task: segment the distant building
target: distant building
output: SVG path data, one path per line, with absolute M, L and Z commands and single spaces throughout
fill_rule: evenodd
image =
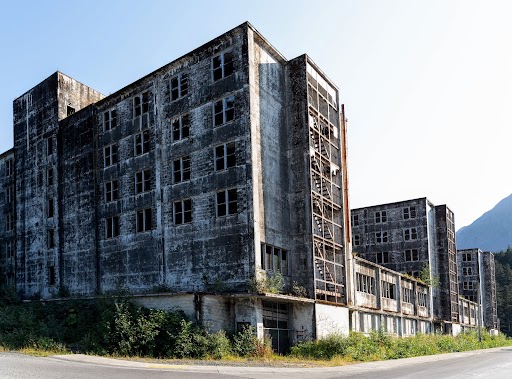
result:
M 497 311 L 495 270 L 494 261 L 494 254 L 490 252 L 483 252 L 479 249 L 466 249 L 457 251 L 459 285 L 460 295 L 469 300 L 482 304 L 482 308 L 481 315 L 482 325 L 489 329 L 497 330 L 498 326 Z
M 355 209 L 351 210 L 352 224 L 352 243 L 354 253 L 363 258 L 412 277 L 419 278 L 422 271 L 426 271 L 431 280 L 439 279 L 439 285 L 432 290 L 434 324 L 437 329 L 449 333 L 457 333 L 460 327 L 457 271 L 456 260 L 454 214 L 446 205 L 436 206 L 425 198 L 410 200 Z

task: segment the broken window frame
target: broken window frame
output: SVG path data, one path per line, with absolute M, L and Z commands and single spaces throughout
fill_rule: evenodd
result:
M 5 162 L 5 176 L 8 177 L 12 176 L 14 172 L 14 159 L 10 158 L 12 159 L 7 159 Z
M 375 238 L 376 244 L 381 244 L 388 243 L 389 240 L 387 231 L 382 231 L 378 232 L 375 232 Z
M 144 209 L 138 209 L 136 212 L 136 231 L 137 233 L 146 232 L 151 230 L 153 225 L 152 218 L 152 209 L 150 208 L 146 208 Z
M 114 143 L 104 147 L 104 167 L 109 167 L 114 165 L 117 164 L 118 160 L 118 147 L 116 143 Z
M 427 294 L 423 292 L 419 291 L 417 293 L 417 298 L 418 306 L 421 307 L 427 307 Z
M 173 217 L 175 225 L 181 225 L 188 224 L 192 222 L 192 201 L 190 198 L 179 200 L 174 202 L 173 207 Z
M 413 290 L 410 288 L 409 288 L 402 286 L 402 302 L 406 303 L 413 304 Z
M 105 218 L 105 239 L 112 239 L 118 237 L 120 234 L 120 229 L 119 216 L 115 215 L 117 216 L 113 216 Z
M 138 172 L 136 172 L 135 177 L 135 192 L 136 194 L 140 194 L 145 193 L 151 191 L 151 170 L 149 169 L 145 169 L 147 170 L 142 170 Z
M 216 217 L 224 217 L 232 215 L 238 214 L 238 194 L 236 188 L 232 188 L 217 192 L 216 197 Z
M 111 180 L 113 181 L 106 182 L 105 185 L 105 200 L 106 202 L 110 202 L 115 201 L 119 199 L 119 181 L 117 180 Z
M 182 98 L 188 94 L 188 85 L 189 73 L 181 73 L 175 76 L 170 79 L 170 98 L 171 102 L 175 101 Z
M 366 293 L 371 295 L 375 295 L 375 278 L 371 276 L 358 272 L 356 272 L 356 291 Z
M 285 276 L 289 275 L 289 251 L 281 248 L 261 242 L 261 268 L 267 271 L 278 272 Z
M 213 103 L 213 123 L 214 127 L 221 126 L 230 122 L 234 121 L 235 117 L 235 99 L 234 95 L 230 95 L 218 100 Z
M 171 128 L 172 142 L 180 141 L 186 139 L 190 137 L 190 121 L 189 114 L 187 113 L 176 118 L 171 121 Z
M 214 148 L 214 161 L 215 171 L 227 170 L 228 168 L 236 166 L 236 145 L 234 141 L 219 145 Z
M 409 262 L 414 262 L 419 261 L 419 250 L 417 249 L 406 249 L 404 252 L 404 261 Z
M 191 159 L 189 155 L 187 155 L 173 161 L 173 180 L 174 184 L 180 183 L 182 182 L 189 181 L 191 177 Z
M 149 112 L 149 91 L 147 91 L 133 97 L 133 110 L 134 118 L 141 116 Z
M 396 284 L 389 282 L 385 280 L 381 280 L 381 297 L 393 300 L 396 300 L 397 293 L 396 292 Z
M 111 130 L 117 126 L 117 110 L 115 109 L 111 109 L 106 111 L 103 113 L 103 131 L 106 132 L 110 130 Z
M 212 78 L 213 82 L 215 82 L 231 75 L 234 73 L 234 57 L 233 50 L 230 49 L 220 53 L 212 57 Z
M 143 155 L 149 152 L 150 150 L 150 133 L 148 129 L 147 129 L 143 131 L 135 134 L 134 137 L 134 155 L 137 156 Z

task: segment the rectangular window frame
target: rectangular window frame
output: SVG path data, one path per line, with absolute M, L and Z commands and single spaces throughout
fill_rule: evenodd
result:
M 183 182 L 190 181 L 191 177 L 191 159 L 189 155 L 178 158 L 173 161 L 173 183 L 176 184 Z
M 220 53 L 212 57 L 212 78 L 213 82 L 218 81 L 231 75 L 234 73 L 234 57 L 233 50 L 231 49 Z
M 188 94 L 188 87 L 189 73 L 181 73 L 171 78 L 169 82 L 170 90 L 170 98 L 171 102 L 175 101 L 182 98 Z
M 216 146 L 214 149 L 214 163 L 215 171 L 219 171 L 226 170 L 232 167 L 236 167 L 236 144 L 234 141 L 226 143 Z
M 264 270 L 274 272 L 278 272 L 285 276 L 289 276 L 289 254 L 288 250 L 278 247 L 264 243 L 261 243 L 261 268 Z
M 218 100 L 213 103 L 213 123 L 214 127 L 218 127 L 234 121 L 235 117 L 235 99 L 234 95 L 230 95 Z
M 147 170 L 143 170 L 136 172 L 135 177 L 135 193 L 138 194 L 142 194 L 151 191 L 151 178 L 152 174 L 150 169 L 145 169 Z
M 147 129 L 143 131 L 135 134 L 134 137 L 134 156 L 140 156 L 146 154 L 150 151 L 150 133 L 148 129 Z
M 171 122 L 171 127 L 172 143 L 177 142 L 186 139 L 190 137 L 190 118 L 188 113 L 187 113 L 175 118 Z
M 152 230 L 153 225 L 152 218 L 152 208 L 145 208 L 143 209 L 138 209 L 136 212 L 136 232 L 139 233 L 147 232 L 151 230 Z
M 109 217 L 105 218 L 105 238 L 108 239 L 112 239 L 118 237 L 120 234 L 120 230 L 119 215 Z
M 105 199 L 106 203 L 115 201 L 119 199 L 119 181 L 117 180 L 111 180 L 113 181 L 106 182 L 105 185 Z
M 106 111 L 103 113 L 103 131 L 105 132 L 109 131 L 113 129 L 117 126 L 117 110 L 115 109 L 111 109 Z
M 218 191 L 216 195 L 216 216 L 219 218 L 238 214 L 238 197 L 237 188 L 227 189 L 222 191 Z
M 7 159 L 5 162 L 5 176 L 8 177 L 12 176 L 14 172 L 14 159 L 10 158 L 12 159 Z
M 417 249 L 406 249 L 404 252 L 404 261 L 409 262 L 415 262 L 419 261 L 419 250 Z
M 142 93 L 133 97 L 133 112 L 134 118 L 139 117 L 145 114 L 149 113 L 149 91 L 146 91 Z
M 116 143 L 114 143 L 104 147 L 104 167 L 110 167 L 115 165 L 118 161 L 118 147 Z
M 174 225 L 183 225 L 188 224 L 192 222 L 192 200 L 189 198 L 176 201 L 173 203 Z

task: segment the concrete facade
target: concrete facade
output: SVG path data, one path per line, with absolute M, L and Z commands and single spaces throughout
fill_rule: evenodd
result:
M 425 198 L 411 200 L 356 209 L 351 210 L 352 224 L 352 243 L 354 253 L 367 260 L 418 279 L 423 269 L 427 273 L 426 277 L 432 281 L 439 280 L 439 285 L 433 288 L 431 295 L 432 299 L 432 309 L 436 328 L 451 333 L 451 324 L 460 322 L 459 315 L 457 268 L 455 244 L 455 234 L 454 215 L 445 205 L 436 206 Z
M 496 286 L 494 260 L 494 254 L 490 252 L 483 252 L 479 249 L 465 249 L 457 251 L 459 284 L 460 295 L 466 299 L 481 304 L 481 325 L 491 330 L 496 330 L 498 326 L 496 295 Z

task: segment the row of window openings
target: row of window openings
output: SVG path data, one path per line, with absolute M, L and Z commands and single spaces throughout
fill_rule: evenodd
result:
M 406 220 L 411 219 L 415 219 L 416 217 L 416 207 L 406 207 L 402 209 L 402 211 L 403 219 Z M 388 219 L 387 216 L 387 211 L 376 211 L 374 215 L 375 224 L 376 223 L 386 223 Z M 352 217 L 352 223 L 354 226 L 358 226 L 360 224 L 359 215 L 355 213 Z
M 213 80 L 216 81 L 226 77 L 232 74 L 234 70 L 233 61 L 233 54 L 231 51 L 227 51 L 212 58 L 212 72 Z M 189 77 L 188 73 L 182 73 L 170 79 L 170 98 L 172 102 L 186 96 L 189 92 Z M 149 108 L 150 92 L 145 92 L 139 95 L 138 95 L 133 98 L 133 112 L 135 118 L 149 112 Z M 105 132 L 114 128 L 117 124 L 117 111 L 113 109 L 104 112 L 103 123 Z
M 238 212 L 238 197 L 236 189 L 230 189 L 222 191 L 216 193 L 216 209 L 218 217 L 237 214 Z M 192 199 L 184 199 L 173 202 L 173 210 L 174 224 L 177 225 L 187 224 L 192 222 Z M 136 215 L 136 232 L 144 232 L 152 229 L 152 208 L 137 210 Z M 119 236 L 120 232 L 119 216 L 115 216 L 106 218 L 106 238 L 113 238 Z
M 215 170 L 222 170 L 226 168 L 234 167 L 236 165 L 235 148 L 235 143 L 230 143 L 219 146 L 215 150 Z M 173 177 L 174 183 L 178 183 L 190 180 L 191 174 L 190 156 L 186 156 L 173 161 Z M 143 170 L 135 174 L 135 191 L 137 194 L 150 191 L 151 189 L 151 170 Z M 105 198 L 108 203 L 119 199 L 119 185 L 117 180 L 116 180 L 105 183 Z
M 410 262 L 419 261 L 419 253 L 418 249 L 406 249 L 403 253 L 403 257 L 406 262 Z M 380 264 L 384 264 L 391 263 L 391 256 L 390 252 L 386 251 L 382 252 L 377 252 L 376 255 L 376 263 Z
M 404 240 L 406 241 L 417 240 L 418 236 L 416 228 L 408 228 L 410 229 L 405 229 L 403 232 Z M 376 232 L 375 235 L 375 242 L 378 244 L 384 243 L 388 243 L 389 242 L 388 233 L 387 231 L 383 232 Z M 354 235 L 353 242 L 354 246 L 360 246 L 362 243 L 362 239 L 360 235 Z
M 373 277 L 359 273 L 356 273 L 356 291 L 370 294 L 375 295 L 375 280 Z M 385 298 L 396 299 L 397 296 L 396 291 L 396 285 L 392 283 L 385 281 L 381 281 L 381 296 Z M 412 304 L 413 300 L 413 290 L 408 288 L 402 287 L 402 301 L 408 303 Z M 427 303 L 427 294 L 423 292 L 417 292 L 418 300 L 418 305 L 421 306 L 426 307 Z

